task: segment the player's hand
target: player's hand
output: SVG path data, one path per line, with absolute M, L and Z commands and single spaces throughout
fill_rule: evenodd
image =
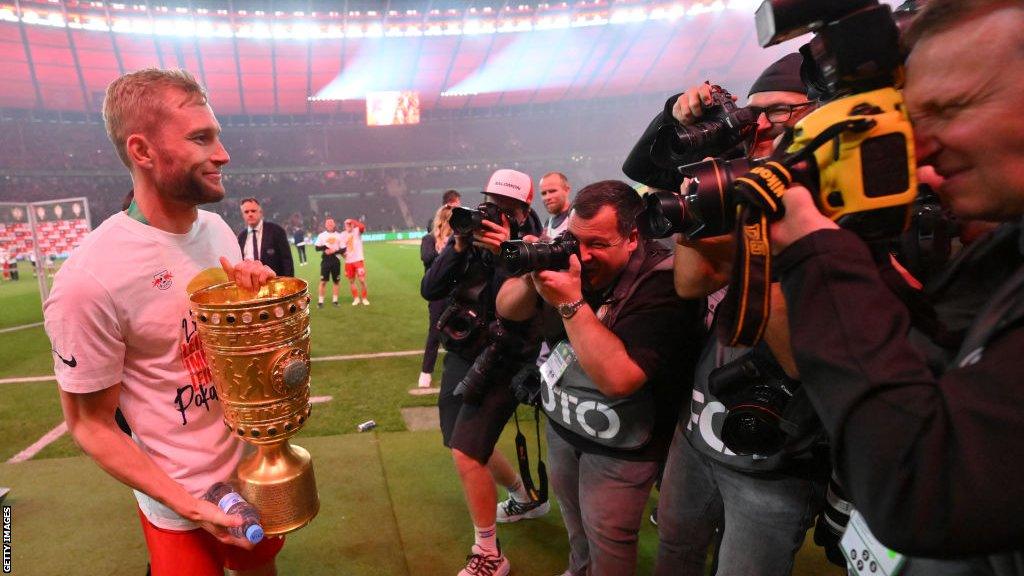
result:
M 474 232 L 473 237 L 473 244 L 490 252 L 495 255 L 499 253 L 501 243 L 510 239 L 510 228 L 507 217 L 503 215 L 501 225 L 495 223 L 488 220 L 482 220 L 480 229 Z
M 772 252 L 777 254 L 798 240 L 816 231 L 824 229 L 838 229 L 838 225 L 820 212 L 814 203 L 809 190 L 799 185 L 794 185 L 787 189 L 782 198 L 785 209 L 785 216 L 779 220 L 771 223 L 770 228 L 772 243 Z
M 569 269 L 564 271 L 555 271 L 547 270 L 530 273 L 532 280 L 537 291 L 546 302 L 553 306 L 578 301 L 582 296 L 581 264 L 577 255 L 571 254 L 569 260 Z
M 246 291 L 255 291 L 268 283 L 270 279 L 276 277 L 276 273 L 272 269 L 258 261 L 252 260 L 244 260 L 233 266 L 228 259 L 222 256 L 220 260 L 223 269 L 230 279 L 235 282 L 238 287 Z
M 197 507 L 197 516 L 195 520 L 201 527 L 223 543 L 240 547 L 247 550 L 251 550 L 255 547 L 248 539 L 233 536 L 230 532 L 229 528 L 241 526 L 244 522 L 240 515 L 229 515 L 220 510 L 218 506 L 204 500 L 199 500 Z

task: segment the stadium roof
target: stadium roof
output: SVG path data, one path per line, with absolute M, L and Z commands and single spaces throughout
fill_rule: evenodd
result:
M 188 68 L 208 87 L 217 113 L 291 115 L 332 111 L 359 112 L 369 91 L 416 90 L 424 110 L 496 107 L 671 93 L 708 78 L 743 95 L 753 78 L 769 63 L 799 43 L 763 50 L 757 45 L 752 16 L 758 0 L 681 0 L 674 2 L 591 0 L 572 2 L 437 2 L 421 0 L 357 1 L 168 2 L 145 0 L 124 3 L 44 0 L 0 1 L 0 65 L 4 87 L 0 94 L 0 108 L 97 113 L 107 84 L 123 72 L 151 66 Z

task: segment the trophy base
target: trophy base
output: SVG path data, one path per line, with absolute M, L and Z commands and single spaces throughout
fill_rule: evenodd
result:
M 265 534 L 269 536 L 279 536 L 302 528 L 316 516 L 319 510 L 319 499 L 310 455 L 304 448 L 290 445 L 287 441 L 275 444 L 256 446 L 256 452 L 244 458 L 240 463 L 237 471 L 240 494 L 258 509 Z

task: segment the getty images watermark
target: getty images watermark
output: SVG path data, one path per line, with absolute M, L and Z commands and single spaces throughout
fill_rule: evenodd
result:
M 12 515 L 11 506 L 5 505 L 2 508 L 2 567 L 3 573 L 8 574 L 12 572 L 12 551 L 11 546 L 12 540 L 11 531 Z

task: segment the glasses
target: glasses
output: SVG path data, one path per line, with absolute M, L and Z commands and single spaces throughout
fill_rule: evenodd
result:
M 777 124 L 787 122 L 792 118 L 795 111 L 814 105 L 816 102 L 809 101 L 793 105 L 785 104 L 780 104 L 762 108 L 761 111 L 767 118 L 770 123 Z

